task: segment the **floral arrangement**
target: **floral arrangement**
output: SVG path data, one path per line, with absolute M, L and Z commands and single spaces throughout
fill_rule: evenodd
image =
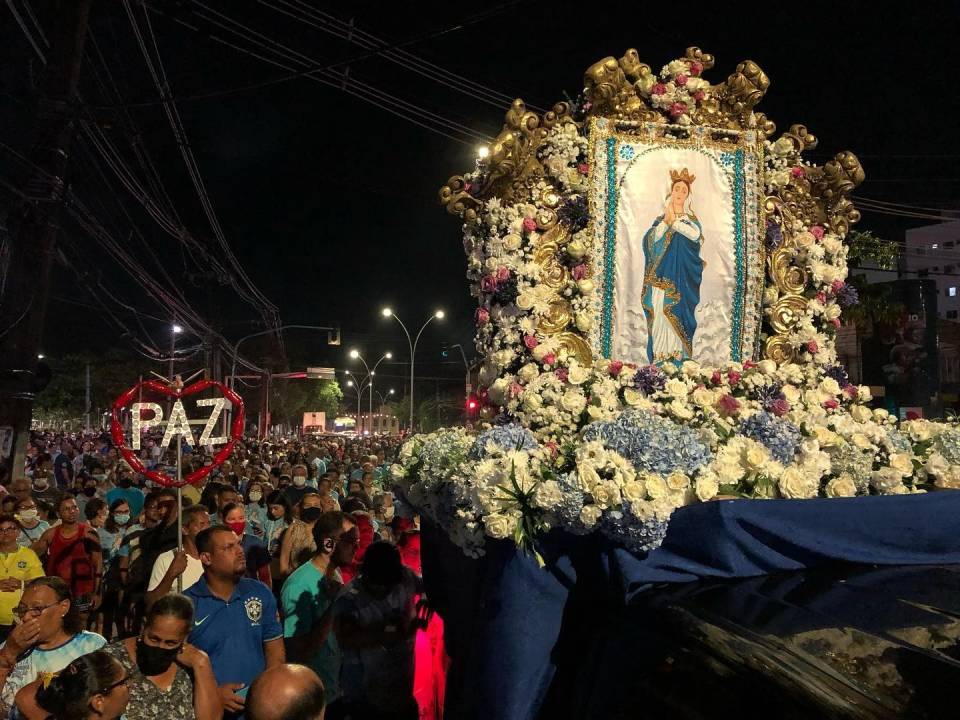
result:
M 536 536 L 554 527 L 573 533 L 599 532 L 635 551 L 647 551 L 661 543 L 672 512 L 682 505 L 722 498 L 810 498 L 923 492 L 934 487 L 960 487 L 960 429 L 951 423 L 898 423 L 886 410 L 869 408 L 869 388 L 854 386 L 837 362 L 834 339 L 844 309 L 857 303 L 857 291 L 847 283 L 846 207 L 842 192 L 831 195 L 838 204 L 821 212 L 795 210 L 818 205 L 811 184 L 827 182 L 821 169 L 802 161 L 801 152 L 812 144 L 798 125 L 778 140 L 765 142 L 763 181 L 768 195 L 777 200 L 767 212 L 765 242 L 771 274 L 762 302 L 767 322 L 759 340 L 780 343 L 767 359 L 707 368 L 691 361 L 647 366 L 593 356 L 585 340 L 597 322 L 594 277 L 601 252 L 590 229 L 589 115 L 606 95 L 597 90 L 536 135 L 526 158 L 503 160 L 503 149 L 519 146 L 515 134 L 472 172 L 450 182 L 472 205 L 462 231 L 471 293 L 478 300 L 476 347 L 483 358 L 477 395 L 486 424 L 476 436 L 456 427 L 406 441 L 392 475 L 411 503 L 439 525 L 470 555 L 482 554 L 484 538 L 510 539 L 533 551 Z M 638 78 L 622 90 L 662 122 L 681 128 L 715 121 L 721 101 L 730 104 L 731 87 L 712 86 L 700 77 L 713 60 L 693 49 L 655 75 L 628 54 L 619 64 Z M 522 192 L 504 190 L 501 162 L 521 177 Z M 533 124 L 514 105 L 507 121 L 522 130 Z M 760 126 L 762 118 L 750 112 L 739 120 L 746 127 Z

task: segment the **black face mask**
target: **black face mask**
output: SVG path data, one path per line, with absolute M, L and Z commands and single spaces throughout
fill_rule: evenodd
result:
M 149 677 L 160 675 L 166 671 L 177 656 L 180 650 L 180 646 L 170 649 L 147 645 L 142 638 L 138 638 L 136 647 L 137 665 L 143 675 Z
M 130 488 L 132 483 L 130 477 L 122 477 L 119 481 L 119 486 L 125 489 Z
M 323 508 L 312 507 L 303 510 L 301 513 L 301 518 L 304 522 L 311 523 L 316 521 L 323 513 Z
M 83 487 L 83 494 L 88 497 L 94 497 L 97 491 L 96 487 Z

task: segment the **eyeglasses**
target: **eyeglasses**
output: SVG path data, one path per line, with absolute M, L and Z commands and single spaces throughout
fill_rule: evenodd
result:
M 15 607 L 12 611 L 14 616 L 22 619 L 32 614 L 41 615 L 45 610 L 58 604 L 61 601 L 59 601 L 45 605 L 29 607 L 19 606 Z
M 0 527 L 0 533 L 9 532 L 14 532 L 18 531 L 18 527 L 10 525 L 4 527 Z
M 108 695 L 114 689 L 120 686 L 128 686 L 130 681 L 130 675 L 126 675 L 118 681 L 106 686 L 95 694 L 104 695 Z

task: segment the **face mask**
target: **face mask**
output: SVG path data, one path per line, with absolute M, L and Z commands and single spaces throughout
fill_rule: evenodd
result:
M 239 537 L 243 536 L 245 529 L 246 523 L 244 520 L 239 522 L 232 522 L 226 523 L 229 528 Z
M 23 520 L 30 522 L 36 520 L 38 516 L 38 512 L 36 508 L 28 508 L 30 509 L 25 509 L 19 512 L 19 517 Z
M 301 488 L 305 486 L 306 482 L 306 476 L 294 476 L 292 480 L 295 487 Z
M 84 496 L 91 497 L 95 496 L 97 489 L 94 487 L 84 487 L 83 490 Z
M 124 525 L 128 523 L 130 519 L 130 513 L 116 513 L 114 516 L 115 522 L 121 525 Z
M 150 677 L 160 675 L 168 669 L 177 656 L 181 648 L 164 648 L 147 645 L 142 638 L 138 638 L 136 648 L 137 666 L 144 676 Z
M 301 518 L 304 522 L 311 523 L 316 521 L 323 513 L 322 508 L 312 507 L 303 510 L 301 514 Z
M 131 479 L 128 477 L 124 477 L 119 480 L 120 487 L 126 489 L 131 487 Z
M 104 474 L 94 474 L 92 477 L 99 483 L 101 483 L 105 481 L 108 475 Z
M 258 503 L 262 497 L 262 493 L 257 491 L 249 492 L 249 500 L 254 503 Z

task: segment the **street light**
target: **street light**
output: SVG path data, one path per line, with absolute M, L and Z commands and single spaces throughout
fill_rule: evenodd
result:
M 422 333 L 433 319 L 442 320 L 445 316 L 444 310 L 437 310 L 426 320 L 413 340 L 404 323 L 394 313 L 390 307 L 384 307 L 381 312 L 384 318 L 392 317 L 399 323 L 407 337 L 410 357 L 410 387 L 409 398 L 410 402 L 409 427 L 410 432 L 413 432 L 414 407 L 415 355 L 416 347 Z
M 347 388 L 352 388 L 356 386 L 357 390 L 357 416 L 356 414 L 357 425 L 356 429 L 359 435 L 362 434 L 362 428 L 359 427 L 360 422 L 361 406 L 360 407 L 362 395 L 368 386 L 363 384 L 358 380 L 353 380 L 354 377 L 350 370 L 343 371 L 352 378 L 346 382 Z
M 184 332 L 184 328 L 177 323 L 173 323 L 171 327 L 171 342 L 169 364 L 169 376 L 172 382 L 174 378 L 174 362 L 175 350 L 176 336 Z
M 359 359 L 363 364 L 367 372 L 367 377 L 364 381 L 369 383 L 370 393 L 368 419 L 370 426 L 371 435 L 373 430 L 372 420 L 373 379 L 376 369 L 383 360 L 392 358 L 392 353 L 388 351 L 381 356 L 372 369 L 369 366 L 358 350 L 352 349 L 349 354 L 352 359 Z
M 37 355 L 37 359 L 40 360 L 41 360 L 45 359 L 45 355 L 41 353 Z

